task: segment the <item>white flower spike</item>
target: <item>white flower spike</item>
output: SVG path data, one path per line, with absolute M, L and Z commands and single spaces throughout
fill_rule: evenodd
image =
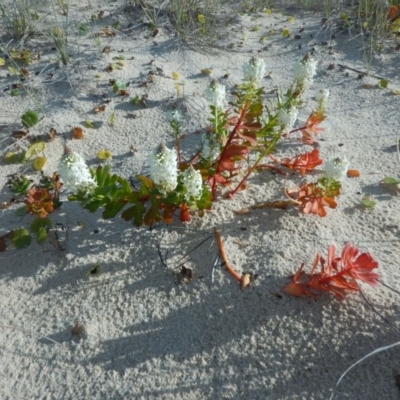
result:
M 343 179 L 346 176 L 349 165 L 349 161 L 347 159 L 343 154 L 343 156 L 335 155 L 335 156 L 327 160 L 324 164 L 325 175 L 327 178 L 331 178 L 339 180 Z
M 255 82 L 260 81 L 264 78 L 266 70 L 266 66 L 264 60 L 253 57 L 248 61 L 243 66 L 244 79 L 247 81 L 253 81 Z
M 290 131 L 293 127 L 297 119 L 298 113 L 298 109 L 295 107 L 291 107 L 291 108 L 287 110 L 282 108 L 278 110 L 277 120 L 279 124 L 279 125 L 283 126 L 285 131 Z
M 80 155 L 72 151 L 66 147 L 64 155 L 61 158 L 58 165 L 58 172 L 64 184 L 64 188 L 74 193 L 85 191 L 85 192 L 89 192 L 95 189 L 97 185 L 90 173 L 89 169 L 84 160 Z
M 168 149 L 164 144 L 160 144 L 158 148 L 151 154 L 149 163 L 150 165 L 150 174 L 152 179 L 162 193 L 166 194 L 175 189 L 177 185 L 177 179 L 178 175 L 177 168 L 177 155 L 175 149 Z
M 170 121 L 170 123 L 174 121 L 177 123 L 180 123 L 181 119 L 181 114 L 178 109 L 175 109 L 167 111 L 166 116 L 169 123 Z
M 223 108 L 225 104 L 226 92 L 225 86 L 220 84 L 215 80 L 213 80 L 210 86 L 206 89 L 205 94 L 206 99 L 213 105 L 218 108 L 222 109 Z
M 181 181 L 186 190 L 184 197 L 187 202 L 192 201 L 197 199 L 201 197 L 202 191 L 202 183 L 203 185 L 201 173 L 197 170 L 196 170 L 191 166 L 187 169 L 181 173 Z
M 313 82 L 313 77 L 315 76 L 317 68 L 317 61 L 312 58 L 308 53 L 302 60 L 297 61 L 294 67 L 294 79 L 295 83 L 303 87 L 303 88 L 307 88 L 311 86 Z
M 317 94 L 315 97 L 315 99 L 323 105 L 325 104 L 330 94 L 330 90 L 328 89 L 321 89 Z

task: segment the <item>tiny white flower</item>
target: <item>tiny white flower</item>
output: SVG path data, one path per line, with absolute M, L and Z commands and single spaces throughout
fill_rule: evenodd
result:
M 294 68 L 294 81 L 298 84 L 305 88 L 311 86 L 313 82 L 313 77 L 315 76 L 317 68 L 317 61 L 313 59 L 307 54 L 303 59 L 296 62 Z
M 175 121 L 175 122 L 179 123 L 181 120 L 181 115 L 179 111 L 180 110 L 175 109 L 167 111 L 166 116 L 168 121 L 171 122 Z
M 197 170 L 196 170 L 191 166 L 180 174 L 182 183 L 186 190 L 184 197 L 187 202 L 198 199 L 202 193 L 202 185 L 203 183 L 201 173 Z
M 296 107 L 292 107 L 289 109 L 282 109 L 284 108 L 279 109 L 277 119 L 278 123 L 285 128 L 285 131 L 290 131 L 293 127 L 297 119 L 298 114 L 298 110 Z
M 342 156 L 335 155 L 335 156 L 327 160 L 324 164 L 325 175 L 327 178 L 331 178 L 335 179 L 340 180 L 345 177 L 349 166 L 349 163 L 347 159 L 344 155 Z
M 177 168 L 177 155 L 175 149 L 168 149 L 164 144 L 160 144 L 160 146 L 156 150 L 152 152 L 149 162 L 150 166 L 150 174 L 152 179 L 162 193 L 166 194 L 171 191 L 174 190 L 177 185 L 177 179 L 178 175 Z
M 213 81 L 210 86 L 206 89 L 205 94 L 206 99 L 213 105 L 218 108 L 223 108 L 225 103 L 226 91 L 225 86 L 220 84 L 217 82 Z
M 64 184 L 64 188 L 74 193 L 81 191 L 89 192 L 95 189 L 97 185 L 90 173 L 90 171 L 83 158 L 78 154 L 66 148 L 65 153 L 61 158 L 58 165 L 58 172 Z
M 206 133 L 202 135 L 202 158 L 203 158 L 211 162 L 213 162 L 219 157 L 220 153 L 220 145 L 215 135 L 214 135 Z
M 266 66 L 264 60 L 253 57 L 248 61 L 243 66 L 244 79 L 247 81 L 261 81 L 265 75 L 266 70 Z
M 325 104 L 330 94 L 330 90 L 328 89 L 321 89 L 317 94 L 315 97 L 315 99 L 319 102 L 323 104 Z

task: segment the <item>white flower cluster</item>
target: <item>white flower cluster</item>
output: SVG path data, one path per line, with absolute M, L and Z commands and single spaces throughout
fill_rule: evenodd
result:
M 321 104 L 319 105 L 323 107 L 321 108 L 325 108 L 326 103 L 328 98 L 330 94 L 330 90 L 328 89 L 321 89 L 317 94 L 315 97 L 315 99 Z
M 95 189 L 97 185 L 95 181 L 91 175 L 89 169 L 84 160 L 79 154 L 67 150 L 65 154 L 61 158 L 58 165 L 58 172 L 63 182 L 66 189 L 74 193 L 82 191 L 89 192 Z
M 202 178 L 201 173 L 197 170 L 196 170 L 191 166 L 180 174 L 181 181 L 186 190 L 184 197 L 187 202 L 197 199 L 201 196 L 202 192 Z
M 313 81 L 313 77 L 315 76 L 317 68 L 317 61 L 313 59 L 307 54 L 302 60 L 297 61 L 294 67 L 294 79 L 296 83 L 304 88 L 307 88 L 312 85 Z
M 266 66 L 264 60 L 253 57 L 250 60 L 243 65 L 243 69 L 244 79 L 247 81 L 261 81 L 265 75 L 266 70 Z
M 327 178 L 331 178 L 335 179 L 340 180 L 345 177 L 349 166 L 349 163 L 347 159 L 344 155 L 342 156 L 335 155 L 335 156 L 325 161 L 324 165 L 325 175 Z
M 177 124 L 178 123 L 181 121 L 181 115 L 179 111 L 180 110 L 174 109 L 173 110 L 169 110 L 166 115 L 168 122 L 173 122 L 174 120 Z
M 219 157 L 220 153 L 220 145 L 215 135 L 214 135 L 206 133 L 202 135 L 202 157 L 210 162 L 213 162 Z
M 223 108 L 225 103 L 226 91 L 225 86 L 220 84 L 217 82 L 213 81 L 210 86 L 206 89 L 205 94 L 206 99 L 213 105 L 218 108 Z
M 162 193 L 166 194 L 171 191 L 175 189 L 177 185 L 177 179 L 178 175 L 177 170 L 177 155 L 175 149 L 169 149 L 163 144 L 162 144 L 151 154 L 149 163 L 150 165 L 150 174 L 152 179 Z
M 298 110 L 296 107 L 292 107 L 289 109 L 282 109 L 284 108 L 279 109 L 278 113 L 277 118 L 278 123 L 285 128 L 285 131 L 290 131 L 293 127 L 297 119 L 298 114 Z

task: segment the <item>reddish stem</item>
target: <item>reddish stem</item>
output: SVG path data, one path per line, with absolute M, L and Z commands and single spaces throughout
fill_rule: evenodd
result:
M 221 236 L 219 232 L 215 227 L 214 231 L 218 246 L 221 257 L 222 260 L 226 270 L 234 279 L 238 281 L 241 287 L 243 283 L 242 276 L 237 272 L 234 269 L 229 263 L 227 259 L 226 253 L 223 245 Z
M 247 110 L 249 103 L 248 101 L 244 106 L 241 112 L 237 122 L 229 136 L 229 137 L 221 154 L 218 160 L 216 169 L 215 174 L 221 173 L 220 168 L 222 161 L 223 160 L 228 147 L 234 138 L 238 129 L 239 129 L 242 123 L 242 119 L 244 116 Z M 214 178 L 212 186 L 212 199 L 216 198 L 215 197 L 216 183 L 216 179 Z

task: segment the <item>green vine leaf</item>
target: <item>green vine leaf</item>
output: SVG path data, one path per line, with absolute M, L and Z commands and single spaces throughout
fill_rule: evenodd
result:
M 26 247 L 30 245 L 32 241 L 32 237 L 26 229 L 18 229 L 13 231 L 11 240 L 13 244 L 17 249 L 21 249 Z
M 27 128 L 32 127 L 38 123 L 38 115 L 35 111 L 31 110 L 29 110 L 24 114 L 22 115 L 21 120 L 22 124 Z

